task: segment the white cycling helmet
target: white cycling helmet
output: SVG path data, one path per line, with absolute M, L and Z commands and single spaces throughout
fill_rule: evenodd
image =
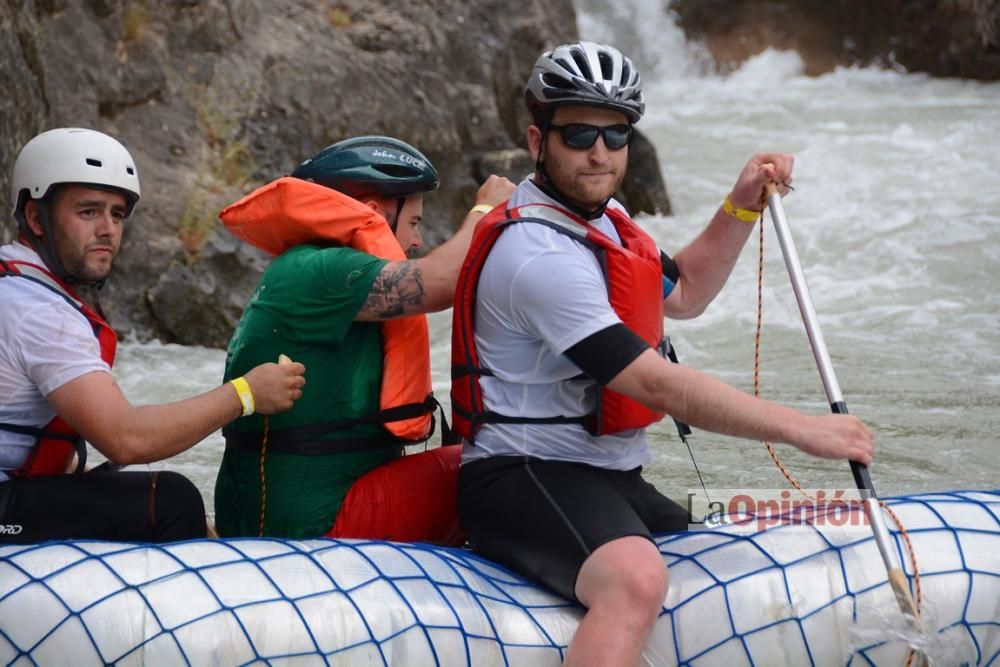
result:
M 614 47 L 586 41 L 559 46 L 541 55 L 536 61 L 525 88 L 525 102 L 533 115 L 538 110 L 548 110 L 559 104 L 575 104 L 609 108 L 625 114 L 631 123 L 637 122 L 645 111 L 640 77 L 632 62 Z
M 23 208 L 28 199 L 43 199 L 54 184 L 72 183 L 121 192 L 126 198 L 126 217 L 130 216 L 140 196 L 140 186 L 135 162 L 125 147 L 114 138 L 98 131 L 80 128 L 60 128 L 47 131 L 31 139 L 21 150 L 15 162 L 12 177 L 12 200 L 14 204 L 14 215 L 23 225 Z

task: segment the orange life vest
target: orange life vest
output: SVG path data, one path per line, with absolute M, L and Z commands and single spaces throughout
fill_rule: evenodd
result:
M 278 255 L 299 244 L 337 245 L 350 247 L 384 259 L 405 262 L 406 256 L 385 219 L 369 206 L 335 190 L 297 178 L 283 177 L 264 186 L 223 210 L 220 217 L 227 228 L 236 236 L 272 255 Z M 394 435 L 405 440 L 418 441 L 427 438 L 431 432 L 433 404 L 429 351 L 429 333 L 426 315 L 417 315 L 381 322 L 383 366 L 380 396 L 380 410 L 385 428 Z
M 510 225 L 524 223 L 545 225 L 585 245 L 594 252 L 603 268 L 610 304 L 623 323 L 652 347 L 662 351 L 664 347 L 662 266 L 655 242 L 622 211 L 613 208 L 606 211 L 622 241 L 621 246 L 581 218 L 550 205 L 534 204 L 507 210 L 503 204 L 487 214 L 478 224 L 458 280 L 453 315 L 452 350 L 452 385 L 453 429 L 470 442 L 481 425 L 487 423 L 581 423 L 593 435 L 602 435 L 648 426 L 665 416 L 635 400 L 604 387 L 599 391 L 595 412 L 584 417 L 525 418 L 486 411 L 479 377 L 493 374 L 492 369 L 482 368 L 474 337 L 474 317 L 477 287 L 486 258 L 499 237 Z
M 63 474 L 71 461 L 75 452 L 78 456 L 77 471 L 82 471 L 86 460 L 85 444 L 80 435 L 62 419 L 57 416 L 41 428 L 0 423 L 0 429 L 35 436 L 36 441 L 24 464 L 18 470 L 10 472 L 11 476 L 22 477 Z M 39 284 L 55 292 L 81 313 L 91 325 L 99 344 L 101 357 L 109 366 L 113 366 L 117 345 L 117 336 L 108 323 L 88 304 L 81 299 L 70 286 L 43 267 L 29 262 L 0 260 L 0 277 L 19 277 Z

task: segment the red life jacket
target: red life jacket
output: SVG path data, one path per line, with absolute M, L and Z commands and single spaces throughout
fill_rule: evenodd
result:
M 0 424 L 0 429 L 36 437 L 36 441 L 23 465 L 18 470 L 9 472 L 10 476 L 21 477 L 62 474 L 70 463 L 74 453 L 78 454 L 77 471 L 82 471 L 86 456 L 85 444 L 80 435 L 62 419 L 57 416 L 41 428 L 10 424 Z M 117 336 L 109 324 L 88 304 L 78 297 L 70 286 L 43 267 L 29 262 L 0 260 L 0 277 L 20 277 L 44 286 L 59 295 L 82 314 L 90 322 L 100 347 L 101 357 L 109 366 L 113 365 L 117 346 Z
M 664 345 L 662 268 L 656 243 L 621 210 L 612 209 L 606 211 L 622 241 L 620 245 L 585 221 L 558 208 L 543 204 L 535 204 L 507 210 L 504 204 L 494 209 L 478 223 L 457 284 L 453 317 L 452 350 L 452 384 L 453 428 L 472 444 L 480 426 L 485 423 L 581 423 L 592 435 L 604 435 L 648 426 L 665 416 L 635 400 L 604 387 L 599 390 L 595 412 L 583 417 L 526 418 L 486 411 L 479 377 L 493 374 L 492 370 L 481 367 L 474 337 L 474 318 L 477 287 L 486 258 L 502 232 L 512 224 L 527 223 L 544 225 L 585 245 L 594 252 L 603 268 L 610 304 L 625 325 L 654 348 L 662 350 Z

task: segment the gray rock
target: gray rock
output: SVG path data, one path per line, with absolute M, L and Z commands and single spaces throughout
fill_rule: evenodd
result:
M 925 72 L 935 76 L 1000 80 L 1000 0 L 799 0 L 795 2 L 780 0 L 677 0 L 671 5 L 688 37 L 703 40 L 723 70 L 734 68 L 747 58 L 770 47 L 796 50 L 802 55 L 808 74 L 815 75 L 831 70 L 834 66 L 874 63 Z
M 15 224 L 9 214 L 14 204 L 9 201 L 11 171 L 15 157 L 23 144 L 45 127 L 48 103 L 43 96 L 43 81 L 44 73 L 41 68 L 41 57 L 38 52 L 36 39 L 40 28 L 33 14 L 15 11 L 9 3 L 2 3 L 0 7 L 0 87 L 7 102 L 0 107 L 0 165 L 4 165 L 0 173 L 0 199 L 6 224 L 0 226 L 0 242 L 9 242 L 16 234 Z
M 660 171 L 656 148 L 642 132 L 635 130 L 633 140 L 629 150 L 629 167 L 617 197 L 632 213 L 644 213 L 668 215 L 671 213 L 671 206 L 665 182 Z
M 521 148 L 514 148 L 487 152 L 482 155 L 477 165 L 475 176 L 476 180 L 481 180 L 493 174 L 505 177 L 517 184 L 526 177 L 532 174 L 535 166 L 528 150 Z
M 237 239 L 224 230 L 217 230 L 205 243 L 196 262 L 188 263 L 174 260 L 147 292 L 148 305 L 159 324 L 169 333 L 171 340 L 184 344 L 225 347 L 258 281 L 270 259 L 266 254 Z
M 238 248 L 222 250 L 218 210 L 260 185 L 292 171 L 298 162 L 333 142 L 360 133 L 390 134 L 411 142 L 426 152 L 441 173 L 443 187 L 425 201 L 426 241 L 430 246 L 449 236 L 473 201 L 484 167 L 506 151 L 522 150 L 528 121 L 521 90 L 535 57 L 545 48 L 577 38 L 572 0 L 522 0 L 514 6 L 500 0 L 429 0 L 423 3 L 358 0 L 171 0 L 151 2 L 28 0 L 0 5 L 0 82 L 6 91 L 16 91 L 16 104 L 0 105 L 0 164 L 11 165 L 21 145 L 40 130 L 68 125 L 98 128 L 122 140 L 137 159 L 144 195 L 127 227 L 127 238 L 101 299 L 114 325 L 126 335 L 223 346 L 260 271 Z M 7 200 L 9 169 L 5 165 L 0 181 Z

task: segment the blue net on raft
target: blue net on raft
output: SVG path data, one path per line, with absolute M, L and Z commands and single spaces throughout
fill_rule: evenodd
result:
M 664 536 L 658 543 L 671 572 L 671 592 L 647 651 L 664 665 L 904 665 L 912 645 L 934 658 L 933 665 L 1000 665 L 1000 497 L 990 492 L 956 492 L 894 498 L 885 501 L 901 518 L 915 550 L 921 583 L 923 632 L 902 618 L 871 532 L 863 521 L 854 526 L 857 515 L 839 516 L 827 511 L 803 525 L 792 520 L 759 532 L 751 519 L 739 535 L 726 530 Z M 913 569 L 905 544 L 892 522 L 888 520 L 900 562 L 915 595 Z
M 559 665 L 583 610 L 467 551 L 411 544 L 342 540 L 245 540 L 150 545 L 78 542 L 0 547 L 0 660 L 5 664 L 236 664 L 507 665 Z M 902 621 L 869 530 L 810 519 L 811 525 L 781 524 L 759 532 L 754 524 L 659 536 L 657 542 L 671 573 L 671 590 L 644 655 L 650 665 L 903 665 L 909 642 L 918 644 L 940 664 L 1000 664 L 1000 493 L 959 492 L 905 497 L 887 501 L 901 517 L 914 544 L 922 576 L 926 631 L 917 634 Z M 901 564 L 913 575 L 902 542 L 896 538 Z
M 566 642 L 553 639 L 552 624 L 579 617 L 576 606 L 549 594 L 465 551 L 425 546 L 363 541 L 327 540 L 292 541 L 264 540 L 199 541 L 166 545 L 126 545 L 97 542 L 61 543 L 6 550 L 0 562 L 0 618 L 8 618 L 29 599 L 45 622 L 13 627 L 5 622 L 0 633 L 0 654 L 7 663 L 27 655 L 42 664 L 72 648 L 78 663 L 151 662 L 166 664 L 202 664 L 207 654 L 222 664 L 247 664 L 255 661 L 315 655 L 344 660 L 344 664 L 516 664 L 516 656 L 530 649 L 534 655 L 552 653 L 557 665 Z M 108 625 L 134 623 L 141 617 L 141 628 L 109 632 Z M 504 618 L 501 628 L 492 619 Z

